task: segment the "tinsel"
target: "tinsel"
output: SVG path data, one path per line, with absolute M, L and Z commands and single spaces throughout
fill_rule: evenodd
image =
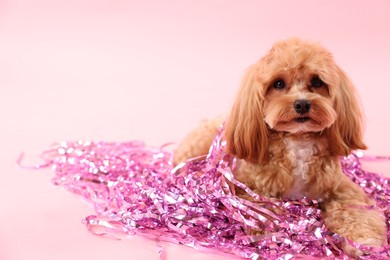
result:
M 371 248 L 362 246 L 328 230 L 321 219 L 321 213 L 317 202 L 306 198 L 296 201 L 273 199 L 259 196 L 233 178 L 232 169 L 236 159 L 224 153 L 225 143 L 219 133 L 214 142 L 207 157 L 190 160 L 174 168 L 172 164 L 172 154 L 164 148 L 151 148 L 140 142 L 127 142 L 119 143 L 79 141 L 75 142 L 62 142 L 43 154 L 42 159 L 46 162 L 36 168 L 52 167 L 55 174 L 53 182 L 82 197 L 94 207 L 96 214 L 85 218 L 83 222 L 91 232 L 97 235 L 106 235 L 116 237 L 138 234 L 152 239 L 186 245 L 201 250 L 227 253 L 250 259 L 285 259 L 314 257 L 332 259 L 349 259 L 342 249 L 342 243 L 366 252 L 360 259 L 389 259 L 390 245 L 379 248 Z M 388 230 L 390 223 L 390 196 L 389 179 L 362 169 L 359 156 L 354 154 L 340 159 L 345 174 L 364 189 L 367 194 L 377 201 L 378 208 L 385 212 Z M 245 190 L 254 198 L 253 202 L 236 197 L 232 192 L 231 185 L 237 185 Z M 386 236 L 390 239 L 390 230 Z

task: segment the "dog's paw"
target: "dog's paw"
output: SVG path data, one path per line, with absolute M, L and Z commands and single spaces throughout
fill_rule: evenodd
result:
M 350 257 L 354 258 L 355 259 L 360 257 L 364 255 L 365 253 L 364 251 L 360 249 L 355 247 L 355 246 L 349 244 L 349 243 L 346 242 L 342 244 L 342 249 L 344 253 Z
M 387 244 L 387 240 L 385 239 L 365 238 L 367 239 L 359 239 L 355 242 L 363 247 L 357 247 L 345 241 L 342 245 L 343 252 L 350 257 L 355 258 L 355 259 L 361 257 L 365 255 L 369 255 L 371 254 L 373 249 L 377 248 L 388 245 Z

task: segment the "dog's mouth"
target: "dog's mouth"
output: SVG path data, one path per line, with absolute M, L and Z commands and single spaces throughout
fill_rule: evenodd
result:
M 329 126 L 327 121 L 323 121 L 327 119 L 316 114 L 311 114 L 307 113 L 302 115 L 296 114 L 286 114 L 273 124 L 270 125 L 271 128 L 280 131 L 288 132 L 293 133 L 298 133 L 317 132 L 322 131 L 324 128 Z
M 306 116 L 304 117 L 299 117 L 294 119 L 295 122 L 302 123 L 306 122 L 310 120 L 311 120 L 311 118 Z

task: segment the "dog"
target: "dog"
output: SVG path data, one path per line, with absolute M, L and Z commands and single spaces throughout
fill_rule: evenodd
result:
M 352 82 L 343 70 L 335 63 L 331 53 L 319 44 L 295 38 L 274 43 L 270 51 L 247 70 L 228 118 L 218 118 L 204 122 L 185 137 L 174 153 L 173 162 L 177 164 L 190 158 L 202 155 L 207 153 L 221 123 L 225 120 L 224 138 L 226 142 L 226 152 L 238 158 L 237 166 L 233 173 L 236 179 L 244 184 L 259 195 L 293 200 L 305 197 L 318 201 L 321 207 L 323 220 L 328 229 L 362 245 L 376 247 L 387 244 L 385 219 L 382 212 L 372 208 L 375 204 L 360 187 L 343 174 L 339 157 L 349 155 L 353 150 L 366 149 L 363 139 L 362 128 L 362 114 Z M 251 199 L 243 190 L 236 188 L 236 194 L 243 198 Z M 365 252 L 355 249 L 350 255 L 359 256 Z

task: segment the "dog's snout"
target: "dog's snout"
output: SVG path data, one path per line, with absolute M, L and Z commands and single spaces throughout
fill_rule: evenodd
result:
M 302 114 L 308 113 L 311 107 L 311 105 L 310 101 L 303 99 L 299 99 L 301 100 L 296 100 L 294 103 L 294 108 L 297 113 Z

